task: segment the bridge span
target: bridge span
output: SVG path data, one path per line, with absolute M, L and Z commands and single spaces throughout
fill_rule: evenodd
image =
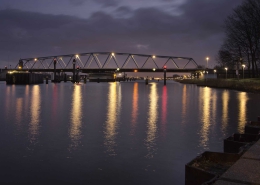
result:
M 158 55 L 135 54 L 129 53 L 102 52 L 92 52 L 90 53 L 84 53 L 64 55 L 51 56 L 34 58 L 28 58 L 20 59 L 18 63 L 15 68 L 23 71 L 44 72 L 55 72 L 53 71 L 73 72 L 73 66 L 80 69 L 82 73 L 108 72 L 118 70 L 122 72 L 162 72 L 167 65 L 167 72 L 190 72 L 198 70 L 198 65 L 193 58 L 189 57 L 166 56 Z

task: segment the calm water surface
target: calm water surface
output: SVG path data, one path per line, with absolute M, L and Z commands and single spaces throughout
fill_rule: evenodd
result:
M 165 87 L 162 83 L 152 82 L 147 86 L 142 82 L 108 83 L 91 83 L 76 85 L 71 83 L 28 85 L 23 86 L 7 85 L 0 81 L 0 149 L 0 184 L 13 183 L 35 183 L 48 184 L 52 183 L 61 184 L 140 184 L 159 185 L 184 184 L 185 164 L 206 150 L 223 152 L 223 139 L 235 132 L 242 132 L 247 120 L 256 120 L 260 110 L 260 95 L 256 94 L 188 85 L 170 82 Z

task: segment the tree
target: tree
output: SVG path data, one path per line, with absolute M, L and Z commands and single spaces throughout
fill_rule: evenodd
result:
M 220 49 L 217 56 L 217 61 L 220 66 L 226 66 L 238 69 L 238 66 L 241 66 L 241 63 L 245 63 L 250 72 L 251 70 L 252 77 L 256 77 L 259 76 L 258 68 L 260 52 L 260 0 L 245 0 L 242 4 L 235 9 L 231 15 L 226 18 L 225 23 L 225 27 L 226 37 L 223 44 Z

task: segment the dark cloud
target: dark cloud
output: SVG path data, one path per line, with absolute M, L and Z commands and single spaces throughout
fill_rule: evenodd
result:
M 80 6 L 88 2 L 92 1 L 101 5 L 101 6 L 106 7 L 114 6 L 118 4 L 118 0 L 69 0 L 70 4 L 71 4 L 75 6 Z
M 120 0 L 92 0 L 94 1 L 104 6 L 104 7 L 108 7 L 117 5 L 119 1 Z
M 75 5 L 73 6 L 78 6 L 82 5 L 87 1 L 85 0 L 69 0 L 70 4 Z
M 128 7 L 124 6 L 121 6 L 119 7 L 113 12 L 116 17 L 121 18 L 127 18 L 131 16 L 133 16 L 133 10 Z
M 213 60 L 223 37 L 223 31 L 222 27 L 224 18 L 232 12 L 230 7 L 234 7 L 240 2 L 234 3 L 228 3 L 226 0 L 212 1 L 199 0 L 195 1 L 189 1 L 180 7 L 181 15 L 177 16 L 156 8 L 141 8 L 134 10 L 124 6 L 117 8 L 114 12 L 116 16 L 100 11 L 96 12 L 86 19 L 62 15 L 53 15 L 22 11 L 12 9 L 4 10 L 0 10 L 1 23 L 0 38 L 2 45 L 0 45 L 0 55 L 5 57 L 0 60 L 0 64 L 9 59 L 16 63 L 20 57 L 24 58 L 74 53 L 100 51 L 109 51 L 153 54 L 183 56 L 193 57 L 199 63 L 204 62 L 204 56 L 211 55 Z M 78 3 L 83 3 L 83 1 L 78 1 Z
M 232 9 L 240 4 L 243 0 L 230 1 L 222 0 L 215 1 L 213 0 L 189 0 L 187 3 L 183 4 L 180 8 L 184 11 L 184 15 L 183 16 L 187 18 L 188 23 L 194 25 L 196 29 L 199 25 L 200 28 L 210 31 L 210 33 L 214 33 L 219 32 L 223 25 L 225 18 L 230 14 Z

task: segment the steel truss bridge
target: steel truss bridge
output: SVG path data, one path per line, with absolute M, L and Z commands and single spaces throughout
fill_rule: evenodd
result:
M 167 72 L 189 72 L 198 71 L 198 65 L 192 58 L 188 57 L 164 56 L 140 54 L 123 53 L 107 52 L 92 52 L 90 53 L 83 53 L 64 55 L 51 56 L 34 58 L 30 58 L 20 59 L 18 64 L 15 67 L 15 69 L 23 71 L 38 72 L 73 72 L 73 65 L 80 69 L 81 73 L 109 72 L 111 71 L 130 72 L 163 72 L 167 65 Z

